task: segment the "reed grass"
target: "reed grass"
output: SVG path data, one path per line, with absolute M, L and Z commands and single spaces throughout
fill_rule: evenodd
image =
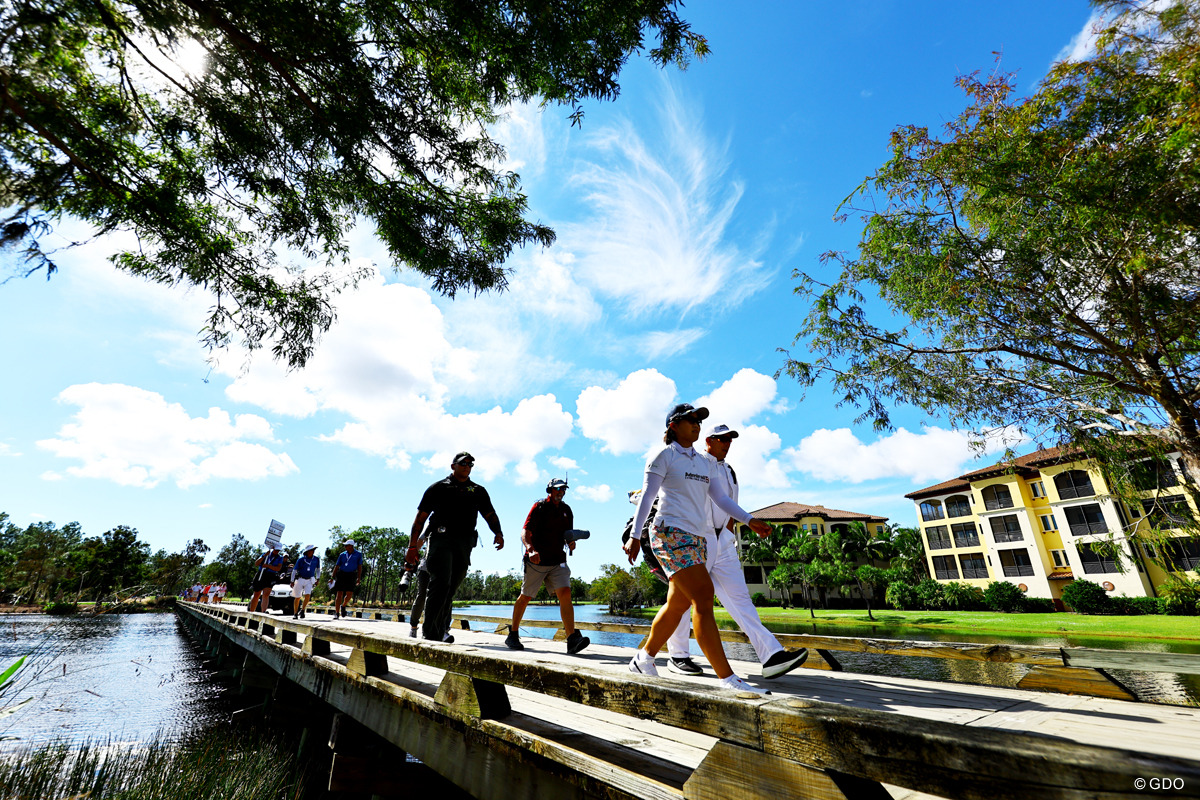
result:
M 0 800 L 179 800 L 183 798 L 220 798 L 224 800 L 302 800 L 305 790 L 305 776 L 299 759 L 267 736 L 225 728 L 212 730 L 182 741 L 171 740 L 161 735 L 146 743 L 131 746 L 91 742 L 80 745 L 57 741 L 14 749 L 0 757 Z

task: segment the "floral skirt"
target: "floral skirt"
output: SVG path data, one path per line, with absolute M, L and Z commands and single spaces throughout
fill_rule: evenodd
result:
M 656 525 L 653 529 L 650 546 L 668 578 L 686 568 L 706 563 L 706 542 L 703 536 L 694 534 L 679 528 L 665 525 Z

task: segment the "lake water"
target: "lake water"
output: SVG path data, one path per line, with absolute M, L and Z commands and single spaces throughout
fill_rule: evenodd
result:
M 1030 637 L 969 635 L 956 633 L 944 635 L 926 630 L 890 628 L 886 626 L 836 626 L 805 624 L 783 625 L 772 623 L 770 628 L 779 633 L 996 644 L 1021 644 L 1046 647 L 1084 647 L 1106 649 L 1200 654 L 1200 642 L 1174 642 L 1113 639 L 1070 635 Z M 1025 675 L 1028 669 L 1019 665 L 861 653 L 835 652 L 835 656 L 848 672 L 928 680 L 952 681 L 1012 687 Z M 1129 688 L 1143 701 L 1165 703 L 1200 703 L 1200 675 L 1135 672 L 1113 670 L 1110 674 Z M 577 621 L 649 624 L 649 618 L 608 615 L 605 606 L 582 605 L 574 607 Z M 587 636 L 597 643 L 633 647 L 641 635 L 588 631 Z M 512 605 L 477 605 L 454 609 L 459 613 L 511 618 Z M 557 605 L 529 605 L 524 619 L 560 620 Z M 726 643 L 724 647 L 731 658 L 753 662 L 757 661 L 753 648 L 746 644 Z M 551 638 L 556 631 L 546 628 L 523 628 L 521 637 Z M 699 655 L 700 650 L 693 639 L 692 652 Z M 727 627 L 737 629 L 730 622 Z
M 0 742 L 0 748 L 61 738 L 72 742 L 106 740 L 116 743 L 144 741 L 162 729 L 168 736 L 228 723 L 230 707 L 223 699 L 224 689 L 208 680 L 201 662 L 202 654 L 190 645 L 172 612 L 93 617 L 19 614 L 0 615 L 0 671 L 23 655 L 32 654 L 3 699 L 6 704 L 33 696 L 34 700 L 0 721 L 0 736 L 20 738 Z

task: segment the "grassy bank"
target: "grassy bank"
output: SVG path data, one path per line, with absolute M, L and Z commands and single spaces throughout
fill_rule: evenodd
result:
M 872 622 L 864 609 L 832 610 L 817 610 L 815 619 L 810 618 L 808 608 L 759 608 L 760 617 L 765 624 L 798 625 L 821 634 L 821 627 L 862 628 L 862 635 L 903 637 L 905 629 L 936 630 L 940 633 L 989 634 L 1005 634 L 1017 636 L 1051 636 L 1074 635 L 1104 638 L 1200 641 L 1200 616 L 1168 616 L 1156 615 L 1122 616 L 1084 615 L 1063 612 L 1053 613 L 1006 614 L 987 611 L 977 612 L 875 610 Z M 719 624 L 733 624 L 730 615 L 719 607 L 716 612 Z M 657 608 L 629 614 L 652 618 Z

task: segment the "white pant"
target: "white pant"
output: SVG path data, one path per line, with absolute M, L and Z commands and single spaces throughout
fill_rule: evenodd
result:
M 737 554 L 734 533 L 725 529 L 719 537 L 712 532 L 705 534 L 707 550 L 706 564 L 718 598 L 726 610 L 750 640 L 761 663 L 765 663 L 772 655 L 785 649 L 768 629 L 761 623 L 748 591 L 742 566 Z M 690 653 L 691 612 L 684 614 L 677 628 L 668 641 L 668 652 L 671 657 L 687 657 Z

